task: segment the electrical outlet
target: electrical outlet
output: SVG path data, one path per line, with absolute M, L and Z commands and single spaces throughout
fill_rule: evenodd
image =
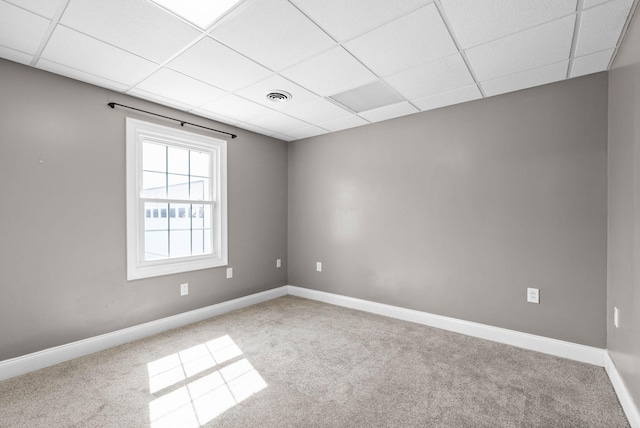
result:
M 282 264 L 281 259 L 277 259 L 276 262 L 276 267 L 279 268 L 283 265 Z
M 322 264 L 321 262 L 317 262 L 316 265 L 316 270 L 317 272 L 321 272 L 322 270 Z
M 614 307 L 614 326 L 617 328 L 619 328 L 619 311 L 617 307 Z
M 188 283 L 182 283 L 184 284 L 180 284 L 180 295 L 183 296 L 188 295 L 189 291 L 188 287 Z
M 227 268 L 226 273 L 226 278 L 229 279 L 233 277 L 233 268 Z
M 527 288 L 527 302 L 539 304 L 539 289 L 535 288 Z

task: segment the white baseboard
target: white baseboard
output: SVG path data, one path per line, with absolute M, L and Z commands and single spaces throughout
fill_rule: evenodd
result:
M 640 413 L 630 394 L 615 365 L 608 352 L 605 352 L 605 363 L 604 367 L 607 373 L 617 395 L 629 422 L 632 428 L 640 428 Z
M 176 315 L 82 340 L 44 350 L 8 360 L 0 361 L 0 381 L 6 379 L 73 359 L 156 334 L 249 306 L 286 295 L 288 290 L 286 286 L 277 288 Z
M 288 294 L 336 305 L 368 312 L 438 328 L 493 341 L 556 356 L 604 367 L 606 350 L 545 337 L 487 325 L 428 313 L 364 300 L 290 285 L 288 289 Z

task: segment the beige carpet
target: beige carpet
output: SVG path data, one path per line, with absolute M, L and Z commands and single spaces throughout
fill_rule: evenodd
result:
M 602 368 L 414 324 L 288 296 L 48 368 L 0 383 L 0 427 L 9 427 L 237 427 L 628 427 L 623 411 Z

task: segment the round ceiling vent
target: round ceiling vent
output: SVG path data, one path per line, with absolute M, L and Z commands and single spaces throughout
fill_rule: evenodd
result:
M 284 91 L 278 90 L 271 90 L 273 91 L 269 91 L 266 95 L 266 98 L 272 102 L 281 103 L 289 101 L 292 97 L 293 96 L 289 93 Z

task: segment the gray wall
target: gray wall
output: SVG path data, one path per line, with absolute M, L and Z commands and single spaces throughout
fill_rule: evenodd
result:
M 607 117 L 607 75 L 603 73 L 295 142 L 289 145 L 289 284 L 497 326 L 602 348 L 606 347 Z M 526 287 L 541 289 L 540 305 L 526 303 Z M 315 261 L 323 262 L 323 272 L 315 272 Z
M 287 237 L 287 143 L 230 127 L 72 80 L 0 59 L 0 277 L 0 360 L 14 357 L 269 289 L 286 284 L 286 267 L 275 269 L 275 259 L 286 257 Z M 234 279 L 225 280 L 225 267 L 128 282 L 126 281 L 125 236 L 125 115 L 176 127 L 172 122 L 120 109 L 113 110 L 105 105 L 110 100 L 238 133 L 239 137 L 228 142 L 229 230 L 229 266 L 234 267 Z M 190 284 L 190 295 L 180 298 L 179 283 Z M 190 131 L 207 133 L 191 126 Z
M 607 306 L 608 350 L 636 404 L 640 406 L 640 186 L 640 19 L 637 11 L 627 31 L 624 41 L 609 75 L 609 178 L 608 267 L 608 301 Z M 613 309 L 615 305 L 619 310 L 619 328 L 613 327 Z

